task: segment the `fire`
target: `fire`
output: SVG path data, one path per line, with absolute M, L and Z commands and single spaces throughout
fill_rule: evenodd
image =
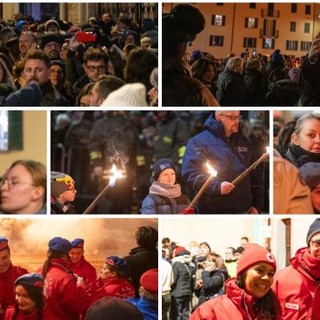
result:
M 113 187 L 117 179 L 119 179 L 123 177 L 122 173 L 118 170 L 115 164 L 113 164 L 111 170 L 112 175 L 110 176 L 109 185 L 111 187 Z
M 214 177 L 217 175 L 217 171 L 211 166 L 209 162 L 206 162 L 206 167 L 207 167 L 210 174 Z
M 271 147 L 269 146 L 267 147 L 266 148 L 266 153 L 270 154 L 271 150 Z

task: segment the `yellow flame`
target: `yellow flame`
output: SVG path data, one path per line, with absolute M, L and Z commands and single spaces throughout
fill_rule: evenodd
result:
M 211 166 L 209 162 L 206 162 L 206 165 L 210 174 L 214 177 L 217 175 L 217 171 Z
M 109 181 L 109 185 L 112 186 L 115 184 L 116 180 L 123 177 L 122 173 L 118 170 L 115 164 L 113 164 L 111 170 L 112 174 Z

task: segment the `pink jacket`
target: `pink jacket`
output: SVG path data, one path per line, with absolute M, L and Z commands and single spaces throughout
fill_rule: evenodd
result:
M 290 265 L 276 273 L 273 288 L 280 302 L 282 313 L 282 320 L 320 320 L 320 259 L 315 258 L 309 254 L 308 248 L 300 248 L 295 255 L 290 261 Z

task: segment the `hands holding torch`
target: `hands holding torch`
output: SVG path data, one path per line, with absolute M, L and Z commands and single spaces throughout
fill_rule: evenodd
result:
M 109 182 L 106 186 L 99 194 L 89 206 L 83 213 L 84 214 L 89 214 L 96 206 L 100 201 L 103 196 L 107 193 L 110 188 L 113 188 L 116 182 L 116 180 L 123 177 L 120 171 L 116 168 L 115 164 L 113 164 L 111 169 L 112 175 L 109 180 Z

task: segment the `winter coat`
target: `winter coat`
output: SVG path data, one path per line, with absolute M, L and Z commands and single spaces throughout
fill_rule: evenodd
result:
M 219 74 L 217 82 L 217 87 L 218 89 L 217 94 L 217 98 L 221 106 L 246 106 L 248 101 L 247 96 L 247 91 L 245 83 L 240 73 L 235 73 L 227 69 L 226 69 L 221 73 Z
M 188 206 L 189 202 L 188 198 L 185 195 L 181 194 L 181 188 L 179 184 L 172 185 L 158 182 L 159 181 L 155 181 L 151 186 L 149 191 L 149 195 L 143 200 L 141 212 L 143 214 L 177 214 L 179 213 Z
M 67 99 L 59 93 L 59 91 L 54 88 L 49 80 L 44 84 L 40 86 L 42 94 L 41 105 L 42 106 L 70 106 L 70 105 Z
M 144 320 L 157 320 L 158 318 L 158 301 L 153 301 L 148 299 L 144 297 L 140 297 L 139 299 L 128 299 L 129 302 L 133 304 L 136 308 L 140 310 L 144 317 Z
M 163 86 L 162 102 L 163 106 L 218 106 L 219 104 L 206 85 L 202 83 L 197 79 L 191 77 L 191 73 L 183 63 L 177 59 L 167 56 L 163 58 L 162 72 Z
M 38 311 L 33 312 L 30 314 L 25 314 L 19 309 L 17 314 L 15 315 L 15 308 L 13 307 L 9 307 L 6 311 L 4 320 L 38 320 L 39 318 L 39 316 Z M 46 320 L 44 319 L 46 318 L 42 317 L 43 320 Z M 15 318 L 13 317 L 15 316 Z
M 120 277 L 117 276 L 104 279 L 99 279 L 96 283 L 96 290 L 93 295 L 90 301 L 90 305 L 91 305 L 100 299 L 107 296 L 114 297 L 122 299 L 126 299 L 134 297 L 135 293 L 134 287 L 127 279 Z
M 242 180 L 231 193 L 224 195 L 220 194 L 221 184 L 224 180 L 231 182 L 253 163 L 256 159 L 258 155 L 254 154 L 250 141 L 239 132 L 231 136 L 229 140 L 225 136 L 221 123 L 215 120 L 210 116 L 205 123 L 205 130 L 189 140 L 183 160 L 182 169 L 182 178 L 184 182 L 189 188 L 191 200 L 208 178 L 207 170 L 205 166 L 206 161 L 209 160 L 213 168 L 218 172 L 217 176 L 213 179 L 204 193 L 198 202 L 198 212 L 207 214 L 220 213 L 246 213 L 252 206 L 261 211 L 263 200 L 263 190 L 261 170 L 262 166 L 260 165 Z
M 175 256 L 172 260 L 172 267 L 173 271 L 174 279 L 173 283 L 171 287 L 171 296 L 178 298 L 188 296 L 192 297 L 193 288 L 193 284 L 194 268 L 191 263 L 190 255 L 188 254 L 184 255 L 182 251 L 180 256 Z
M 5 99 L 6 105 L 11 106 L 40 106 L 42 97 L 42 93 L 40 87 L 37 82 L 33 81 L 26 86 L 16 91 L 11 94 Z
M 87 297 L 91 297 L 96 288 L 96 281 L 97 275 L 96 270 L 82 255 L 82 258 L 76 263 L 70 263 L 69 269 L 77 275 L 81 276 L 85 281 L 86 287 L 86 291 Z
M 252 320 L 257 319 L 253 311 L 253 307 L 255 300 L 252 296 L 248 295 L 244 290 L 238 287 L 235 282 L 237 279 L 233 278 L 226 281 L 226 294 L 213 299 L 209 300 L 198 307 L 193 313 L 190 318 L 190 320 Z
M 61 259 L 53 258 L 51 260 L 51 264 L 45 277 L 44 292 L 46 308 L 47 320 L 78 320 L 81 314 L 85 313 L 88 305 L 85 292 L 85 288 L 77 286 L 76 278 L 71 271 L 67 269 L 67 262 Z
M 303 62 L 301 70 L 301 74 L 299 83 L 301 94 L 300 102 L 299 105 L 306 106 L 320 106 L 320 63 L 319 59 L 315 64 L 310 64 L 308 57 L 306 57 Z
M 311 256 L 307 248 L 299 248 L 295 255 L 290 261 L 290 265 L 276 273 L 273 285 L 274 290 L 279 300 L 282 312 L 282 320 L 300 320 L 305 319 L 316 320 L 320 320 L 320 259 Z
M 154 268 L 158 268 L 158 251 L 155 249 L 148 249 L 140 247 L 137 247 L 132 249 L 129 253 L 129 255 L 124 257 L 128 264 L 131 270 L 130 277 L 132 279 L 135 290 L 135 297 L 138 298 L 139 296 L 140 278 L 146 271 Z
M 228 273 L 227 269 L 221 269 L 219 270 L 215 270 L 210 272 L 204 270 L 201 275 L 202 277 L 203 286 L 200 288 L 195 290 L 195 295 L 199 298 L 198 305 L 199 305 L 212 298 L 222 294 L 224 290 L 224 284 L 226 280 L 227 278 L 228 280 Z
M 248 106 L 261 106 L 265 105 L 265 97 L 267 89 L 267 84 L 264 78 L 262 72 L 256 69 L 247 69 L 245 72 L 244 79 L 248 95 Z
M 0 273 L 0 309 L 4 310 L 5 311 L 9 306 L 13 306 L 15 304 L 14 283 L 17 278 L 29 272 L 25 269 L 18 266 L 15 266 L 11 264 L 8 270 L 4 273 Z M 4 313 L 0 313 L 0 319 L 4 319 Z
M 53 197 L 51 197 L 51 214 L 76 214 L 76 212 L 75 208 L 72 204 L 68 203 L 63 204 Z M 63 211 L 63 207 L 66 206 L 68 207 L 68 209 L 67 211 Z

